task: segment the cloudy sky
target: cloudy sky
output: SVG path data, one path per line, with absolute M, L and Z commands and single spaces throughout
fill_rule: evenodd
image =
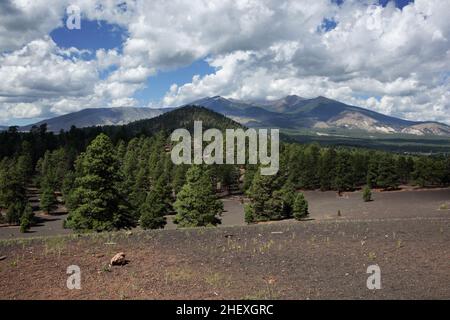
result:
M 120 0 L 1 0 L 0 8 L 0 125 L 23 124 L 89 107 L 137 106 L 144 107 L 177 106 L 202 97 L 219 95 L 239 99 L 276 99 L 291 93 L 310 98 L 320 95 L 388 114 L 414 120 L 435 120 L 450 123 L 450 0 L 299 0 L 171 0 Z M 69 29 L 66 24 L 70 5 L 76 5 L 81 11 L 81 29 Z

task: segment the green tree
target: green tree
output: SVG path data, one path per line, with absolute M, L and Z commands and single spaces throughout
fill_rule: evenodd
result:
M 119 163 L 114 148 L 110 139 L 104 134 L 100 134 L 93 140 L 84 153 L 79 156 L 75 168 L 76 172 L 75 187 L 70 196 L 72 203 L 70 211 L 65 226 L 81 231 L 86 230 L 104 231 L 109 230 L 134 227 L 136 225 L 136 221 L 130 211 L 130 207 L 123 194 L 121 194 L 119 186 L 123 179 L 120 174 Z
M 368 202 L 372 200 L 372 194 L 371 190 L 367 185 L 365 188 L 364 186 L 363 193 L 363 200 L 366 202 Z
M 8 209 L 9 214 L 7 214 L 10 223 L 17 223 L 24 205 L 26 202 L 26 196 L 25 192 L 26 188 L 26 180 L 20 167 L 21 165 L 13 159 L 4 158 L 0 163 L 0 208 Z M 20 212 L 18 214 L 16 209 Z
M 7 210 L 6 215 L 6 219 L 9 224 L 16 224 L 20 222 L 20 219 L 22 215 L 24 208 L 23 202 L 18 201 L 18 202 L 11 203 Z
M 338 154 L 336 165 L 336 173 L 334 183 L 334 185 L 338 192 L 340 193 L 344 191 L 353 190 L 354 188 L 354 184 L 352 168 L 351 161 L 350 153 L 346 150 L 341 150 Z
M 332 190 L 333 186 L 333 182 L 335 179 L 336 159 L 337 155 L 335 150 L 332 148 L 327 148 L 321 157 L 319 167 L 319 171 L 320 187 L 322 191 Z
M 295 200 L 296 194 L 296 192 L 295 187 L 291 180 L 287 180 L 285 184 L 283 186 L 279 191 L 274 191 L 275 197 L 279 195 L 282 201 L 282 219 L 287 219 L 292 217 L 293 213 L 293 208 Z
M 20 232 L 24 233 L 28 231 L 31 227 L 31 226 L 34 216 L 31 206 L 27 203 L 20 219 Z
M 377 187 L 378 165 L 378 159 L 377 155 L 373 152 L 371 152 L 369 156 L 368 168 L 367 170 L 366 183 L 369 188 L 372 188 Z
M 54 209 L 57 203 L 57 200 L 53 189 L 48 185 L 46 185 L 41 189 L 40 206 L 41 210 L 48 214 Z
M 399 183 L 399 179 L 395 160 L 393 156 L 389 154 L 384 154 L 380 161 L 378 165 L 378 169 L 377 184 L 378 186 L 387 190 L 394 189 L 398 187 Z
M 152 229 L 163 228 L 166 223 L 165 215 L 169 214 L 172 210 L 172 191 L 168 183 L 168 179 L 166 174 L 162 174 L 158 179 L 156 183 L 151 189 L 146 198 L 146 199 L 139 209 L 140 215 L 140 224 L 143 229 Z
M 293 215 L 296 220 L 300 220 L 308 216 L 309 214 L 308 202 L 305 198 L 303 193 L 297 193 L 295 197 L 293 208 Z
M 186 173 L 188 169 L 188 165 L 181 164 L 176 166 L 175 165 L 172 181 L 172 186 L 175 192 L 177 195 L 182 188 L 186 181 Z
M 223 204 L 216 196 L 213 191 L 209 170 L 204 166 L 193 165 L 188 169 L 186 176 L 186 182 L 178 194 L 174 207 L 177 213 L 173 221 L 179 226 L 185 227 L 216 225 L 221 222 L 217 216 L 221 214 L 223 210 Z
M 250 203 L 245 206 L 245 219 L 247 223 L 262 221 L 277 220 L 282 219 L 284 215 L 283 205 L 285 200 L 283 194 L 280 190 L 282 186 L 279 174 L 275 175 L 261 175 L 260 170 L 258 170 L 255 175 L 251 186 L 247 192 L 247 194 L 250 199 Z

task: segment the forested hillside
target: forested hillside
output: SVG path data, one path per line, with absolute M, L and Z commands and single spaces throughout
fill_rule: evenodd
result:
M 92 230 L 101 231 L 133 227 L 139 224 L 144 228 L 162 228 L 165 224 L 165 214 L 176 214 L 175 220 L 179 226 L 197 226 L 214 225 L 220 223 L 221 204 L 217 199 L 217 193 L 225 191 L 245 192 L 250 202 L 246 209 L 246 222 L 252 222 L 296 217 L 301 218 L 307 214 L 307 205 L 297 189 L 313 189 L 347 191 L 366 186 L 372 188 L 395 189 L 401 184 L 413 184 L 423 186 L 448 186 L 450 182 L 450 156 L 432 156 L 404 155 L 356 148 L 324 147 L 314 144 L 282 143 L 280 149 L 280 170 L 275 176 L 260 176 L 257 165 L 222 165 L 200 166 L 174 165 L 170 158 L 171 143 L 168 136 L 176 128 L 186 128 L 192 130 L 194 120 L 202 120 L 204 129 L 213 127 L 221 130 L 239 127 L 238 123 L 206 109 L 190 106 L 173 111 L 152 119 L 135 122 L 127 125 L 79 129 L 75 128 L 58 134 L 47 132 L 44 124 L 25 134 L 13 129 L 0 133 L 0 196 L 1 220 L 13 224 L 20 223 L 25 232 L 33 221 L 32 209 L 27 204 L 25 191 L 28 185 L 33 184 L 41 190 L 41 210 L 51 213 L 56 201 L 55 192 L 61 191 L 70 214 L 64 226 L 81 231 Z

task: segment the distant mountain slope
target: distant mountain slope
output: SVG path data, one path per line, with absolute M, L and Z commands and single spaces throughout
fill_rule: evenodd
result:
M 243 128 L 243 126 L 219 113 L 213 111 L 204 107 L 189 105 L 187 106 L 181 107 L 153 118 L 136 121 L 123 126 L 131 135 L 144 134 L 150 135 L 162 130 L 170 133 L 179 128 L 184 128 L 193 133 L 194 121 L 202 121 L 203 130 L 206 130 L 210 128 L 215 128 L 223 130 L 230 128 Z
M 215 96 L 194 101 L 192 104 L 201 105 L 223 114 L 245 125 L 255 127 L 276 127 L 293 130 L 306 128 L 315 131 L 346 130 L 370 133 L 426 135 L 450 136 L 450 126 L 441 123 L 431 122 L 410 121 L 386 115 L 359 107 L 348 105 L 322 96 L 311 99 L 306 99 L 296 96 L 290 96 L 274 101 L 242 101 Z
M 115 108 L 96 108 L 84 109 L 80 111 L 56 117 L 38 122 L 39 123 L 32 124 L 38 126 L 47 122 L 47 130 L 52 131 L 69 130 L 72 125 L 80 128 L 93 126 L 114 125 L 121 125 L 143 119 L 152 118 L 172 110 L 171 108 L 158 109 L 144 108 L 120 107 Z M 29 125 L 18 128 L 22 131 L 29 131 L 33 125 Z
M 389 134 L 424 136 L 450 136 L 450 126 L 438 122 L 412 121 L 397 118 L 323 97 L 308 99 L 293 95 L 271 101 L 243 101 L 225 98 L 220 96 L 208 97 L 191 102 L 184 106 L 193 105 L 202 106 L 218 113 L 248 127 L 263 127 L 278 128 L 293 132 L 306 131 L 319 135 L 348 135 L 370 137 L 374 134 Z M 57 132 L 62 129 L 67 130 L 73 125 L 79 128 L 95 126 L 122 125 L 144 119 L 152 119 L 174 109 L 172 108 L 153 109 L 147 108 L 101 108 L 87 109 L 42 121 L 33 125 L 47 124 L 48 130 Z M 32 125 L 18 127 L 22 131 L 29 131 Z M 190 115 L 186 115 L 189 120 Z

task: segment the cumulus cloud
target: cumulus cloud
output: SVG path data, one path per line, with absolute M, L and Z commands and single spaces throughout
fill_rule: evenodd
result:
M 128 33 L 121 50 L 97 50 L 94 60 L 84 61 L 82 52 L 73 49 L 60 49 L 46 35 L 59 25 L 69 1 L 9 1 L 0 3 L 0 77 L 5 80 L 0 85 L 0 118 L 33 116 L 49 113 L 65 113 L 87 107 L 138 105 L 133 95 L 145 86 L 148 77 L 159 71 L 176 69 L 203 58 L 216 70 L 212 74 L 193 77 L 192 81 L 181 86 L 173 85 L 159 104 L 177 106 L 205 96 L 220 95 L 241 99 L 274 99 L 291 93 L 307 97 L 322 95 L 377 111 L 411 119 L 426 119 L 450 122 L 449 82 L 450 66 L 450 21 L 447 16 L 450 9 L 449 1 L 431 0 L 417 0 L 400 10 L 392 2 L 385 6 L 375 5 L 377 1 L 346 0 L 339 5 L 329 0 L 300 1 L 288 0 L 266 0 L 152 1 L 78 0 L 69 3 L 79 5 L 85 18 L 102 20 L 125 27 Z M 325 19 L 335 22 L 336 26 L 330 29 L 324 28 Z M 99 76 L 104 70 L 108 71 L 106 77 Z
M 328 31 L 312 28 L 318 21 L 312 8 L 309 12 L 314 22 L 311 27 L 305 26 L 298 32 L 299 38 L 280 37 L 263 48 L 246 50 L 240 53 L 234 52 L 213 56 L 210 63 L 218 69 L 214 74 L 194 78 L 191 83 L 175 88 L 166 94 L 164 102 L 170 105 L 177 105 L 213 92 L 234 98 L 276 98 L 288 94 L 296 94 L 306 97 L 323 95 L 349 103 L 360 105 L 381 112 L 412 119 L 435 120 L 450 122 L 450 111 L 448 74 L 450 70 L 450 24 L 444 13 L 450 11 L 450 3 L 443 1 L 428 1 L 418 0 L 400 10 L 392 4 L 385 7 L 370 5 L 361 1 L 347 0 L 340 6 L 327 11 L 338 26 Z M 324 12 L 322 7 L 318 12 Z M 328 17 L 323 13 L 322 18 Z

